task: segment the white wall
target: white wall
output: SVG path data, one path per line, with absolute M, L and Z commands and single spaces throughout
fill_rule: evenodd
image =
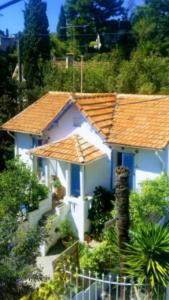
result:
M 19 155 L 24 163 L 25 163 L 29 166 L 32 167 L 32 161 L 28 153 L 29 149 L 33 148 L 32 147 L 32 137 L 28 134 L 16 133 L 15 135 L 16 139 L 15 154 Z
M 63 116 L 62 116 L 57 125 L 56 125 L 48 131 L 49 137 L 50 137 L 49 142 L 57 140 L 62 139 L 71 134 L 78 134 L 83 137 L 89 142 L 97 147 L 107 153 L 108 156 L 110 156 L 110 150 L 105 144 L 105 142 L 101 137 L 89 123 L 74 104 L 73 104 Z M 79 127 L 74 125 L 75 121 L 79 123 Z
M 49 181 L 51 180 L 51 176 L 54 175 L 58 177 L 62 185 L 62 186 L 66 187 L 66 175 L 67 163 L 62 161 L 58 161 L 51 159 L 49 159 Z
M 158 152 L 147 150 L 139 150 L 137 154 L 135 154 L 135 185 L 136 189 L 139 188 L 139 184 L 146 179 L 153 179 L 158 176 L 163 172 L 166 171 L 167 161 L 167 154 L 166 150 L 164 151 L 158 151 Z
M 95 161 L 85 166 L 85 194 L 88 195 L 92 195 L 95 188 L 96 187 L 100 185 L 101 186 L 107 189 L 110 189 L 110 175 L 111 171 L 110 164 L 108 157 L 102 157 L 104 158 Z
M 133 178 L 134 184 L 134 189 L 139 189 L 140 187 L 140 183 L 145 180 L 148 179 L 153 179 L 161 175 L 162 172 L 167 172 L 168 164 L 167 155 L 169 152 L 169 150 L 167 149 L 161 151 L 149 150 L 139 149 L 129 148 L 125 148 L 123 149 L 119 147 L 116 147 L 113 152 L 113 169 L 115 173 L 115 169 L 117 165 L 117 152 L 130 152 L 134 154 L 134 180 Z M 113 180 L 114 184 L 115 182 L 115 174 L 114 172 Z

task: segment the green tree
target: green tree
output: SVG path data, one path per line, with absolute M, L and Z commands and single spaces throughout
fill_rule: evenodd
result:
M 168 56 L 169 50 L 169 0 L 162 0 L 158 1 L 154 0 L 147 0 L 144 5 L 137 8 L 135 12 L 133 22 L 134 24 L 133 28 L 139 48 L 141 47 L 147 54 L 154 53 L 159 53 L 165 56 Z
M 1 216 L 0 225 L 0 278 L 1 296 L 1 300 L 16 300 L 27 291 L 31 291 L 31 284 L 33 284 L 35 280 L 39 280 L 41 276 L 39 272 L 35 266 L 36 261 L 36 257 L 38 253 L 38 248 L 40 244 L 42 237 L 42 233 L 37 229 L 34 230 L 30 229 L 26 230 L 26 231 L 22 229 L 21 225 L 17 222 L 16 217 L 12 217 L 8 211 L 8 214 Z M 10 206 L 9 209 L 10 212 Z
M 64 7 L 62 4 L 60 11 L 59 18 L 57 26 L 57 32 L 58 38 L 62 41 L 66 41 L 67 37 L 67 29 L 66 25 L 67 27 L 66 17 Z
M 67 23 L 77 27 L 70 29 L 68 33 L 75 37 L 79 43 L 80 47 L 83 51 L 88 48 L 89 42 L 90 42 L 96 39 L 98 33 L 100 34 L 112 31 L 113 25 L 112 19 L 116 20 L 115 25 L 118 24 L 117 19 L 122 17 L 124 15 L 123 0 L 106 0 L 102 1 L 98 0 L 97 1 L 83 0 L 65 0 L 65 8 Z
M 23 217 L 21 211 L 21 205 L 25 205 L 30 210 L 37 208 L 39 201 L 47 196 L 48 191 L 46 187 L 42 185 L 40 185 L 35 177 L 25 165 L 17 160 L 8 162 L 7 169 L 0 173 L 0 276 L 1 298 L 3 300 L 14 300 L 21 296 L 26 291 L 31 290 L 31 286 L 35 280 L 39 280 L 41 275 L 36 268 L 36 256 L 37 256 L 40 243 L 44 236 L 44 232 L 37 228 L 33 229 L 25 227 L 23 223 Z
M 94 191 L 92 201 L 92 205 L 90 209 L 89 208 L 89 213 L 88 218 L 90 219 L 91 223 L 91 232 L 96 236 L 94 237 L 99 237 L 104 227 L 105 222 L 110 219 L 112 206 L 113 206 L 113 199 L 114 195 L 100 186 L 98 187 L 96 187 Z
M 132 228 L 139 227 L 150 222 L 154 222 L 155 224 L 161 217 L 161 219 L 165 216 L 165 212 L 169 210 L 169 203 L 168 199 L 169 195 L 169 179 L 167 175 L 163 175 L 153 180 L 147 180 L 143 181 L 140 185 L 140 189 L 139 193 L 137 192 L 132 192 L 130 196 L 130 214 L 131 224 Z
M 16 159 L 11 161 L 7 165 L 7 169 L 0 173 L 0 216 L 10 213 L 10 214 L 15 215 L 20 211 L 20 206 L 24 204 L 27 208 L 30 211 L 38 208 L 39 202 L 47 197 L 48 191 L 47 187 L 41 184 L 39 184 L 38 180 L 35 176 L 30 170 L 30 169 L 26 167 L 24 163 Z
M 163 286 L 167 286 L 169 270 L 169 234 L 168 229 L 154 224 L 147 224 L 139 229 L 131 232 L 131 236 L 133 243 L 127 245 L 127 249 L 125 253 L 125 265 L 126 273 L 133 278 L 137 279 L 141 283 L 149 283 L 154 290 L 157 286 L 158 283 Z
M 50 38 L 51 52 L 51 57 L 53 58 L 62 57 L 64 58 L 67 48 L 66 47 L 66 43 L 65 45 L 64 41 L 60 40 L 55 34 L 50 34 Z
M 29 0 L 29 2 L 25 3 L 24 20 L 24 24 L 25 28 L 24 29 L 22 41 L 23 45 L 23 54 L 24 76 L 25 77 L 28 89 L 31 89 L 37 86 L 43 86 L 43 68 L 44 62 L 49 60 L 50 56 L 50 43 L 48 27 L 48 21 L 46 13 L 46 3 L 41 0 Z
M 16 55 L 12 52 L 7 52 L 0 56 L 0 69 L 3 70 L 0 74 L 0 125 L 1 125 L 9 119 L 19 112 L 18 91 L 17 83 L 16 81 L 12 79 L 12 74 L 14 70 L 16 63 Z M 0 148 L 0 158 L 1 156 L 0 165 L 0 170 L 3 170 L 5 166 L 5 160 L 13 158 L 13 150 L 12 146 L 13 144 L 13 140 L 6 132 L 0 131 L 0 141 L 1 139 Z
M 140 49 L 132 53 L 130 60 L 123 60 L 121 63 L 119 73 L 117 77 L 117 91 L 127 93 L 153 94 L 168 94 L 169 90 L 168 88 L 169 84 L 169 78 L 167 74 L 169 74 L 168 58 L 163 57 L 158 55 L 146 55 Z

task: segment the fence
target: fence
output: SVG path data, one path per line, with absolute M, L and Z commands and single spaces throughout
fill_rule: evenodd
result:
M 129 280 L 125 277 L 121 277 L 109 275 L 104 275 L 103 273 L 100 277 L 97 273 L 93 276 L 91 272 L 78 272 L 78 268 L 74 273 L 71 269 L 69 271 L 65 269 L 65 272 L 68 276 L 64 283 L 64 287 L 66 292 L 64 299 L 77 300 L 168 300 L 167 294 L 167 290 L 160 286 L 156 287 L 155 291 L 152 291 L 149 285 L 136 283 L 132 280 Z

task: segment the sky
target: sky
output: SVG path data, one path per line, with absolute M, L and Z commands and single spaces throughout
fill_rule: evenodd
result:
M 0 11 L 0 30 L 6 31 L 4 30 L 9 29 L 9 34 L 14 34 L 18 32 L 18 31 L 22 31 L 24 27 L 24 20 L 23 16 L 24 4 L 24 0 L 20 2 L 4 9 Z M 56 27 L 60 10 L 61 4 L 63 4 L 64 0 L 45 0 L 47 3 L 47 13 L 49 24 L 49 28 L 50 32 L 56 32 Z M 144 0 L 126 0 L 124 1 L 129 2 L 134 1 L 135 4 L 139 4 Z M 0 4 L 4 4 L 9 0 L 0 0 Z
M 22 31 L 24 27 L 24 20 L 23 16 L 24 4 L 24 0 L 20 2 L 4 9 L 0 11 L 0 30 L 1 30 L 5 31 L 8 27 L 10 34 L 14 34 L 18 32 L 18 31 Z M 49 29 L 51 32 L 55 32 L 61 5 L 63 2 L 63 0 L 46 0 L 47 4 L 47 12 L 49 24 Z M 0 4 L 4 4 L 9 0 L 0 0 Z

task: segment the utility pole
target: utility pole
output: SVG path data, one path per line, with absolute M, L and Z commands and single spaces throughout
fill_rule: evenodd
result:
M 71 37 L 73 49 L 73 66 L 72 83 L 72 91 L 75 92 L 75 74 L 74 70 L 75 62 L 75 45 L 74 47 L 75 41 L 75 28 L 84 28 L 88 26 L 89 25 L 73 25 L 69 24 L 66 26 L 62 26 L 61 29 L 66 29 L 68 28 L 72 29 L 71 33 Z M 83 89 L 82 83 L 83 77 L 83 68 L 82 70 L 83 64 L 83 60 L 81 57 L 81 92 Z
M 83 93 L 83 55 L 81 55 L 81 93 Z
M 22 69 L 21 56 L 20 41 L 20 32 L 18 32 L 17 39 L 17 49 L 18 63 L 18 75 L 19 83 L 23 82 L 22 81 Z

